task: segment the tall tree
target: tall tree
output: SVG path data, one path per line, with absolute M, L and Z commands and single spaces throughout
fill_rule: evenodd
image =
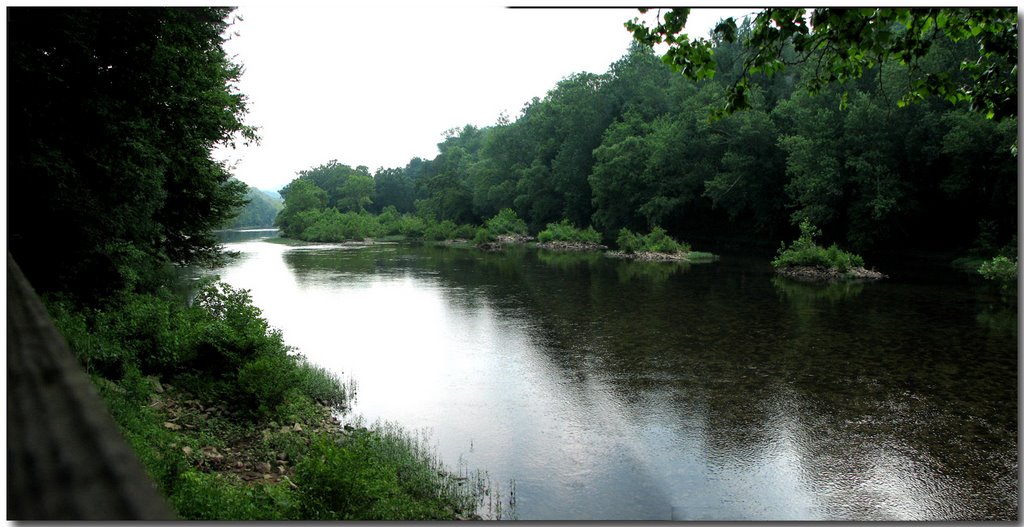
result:
M 233 88 L 242 68 L 229 59 L 222 47 L 229 8 L 20 8 L 8 8 L 8 143 L 9 248 L 35 286 L 42 291 L 66 290 L 88 299 L 133 284 L 156 262 L 192 263 L 216 259 L 220 249 L 211 231 L 224 223 L 244 201 L 245 185 L 231 179 L 226 167 L 210 158 L 213 145 L 255 140 L 255 130 L 243 123 L 246 99 Z
M 934 95 L 952 102 L 966 102 L 971 109 L 992 118 L 1015 117 L 1017 112 L 1017 8 L 819 8 L 811 10 L 799 8 L 766 8 L 754 17 L 751 30 L 744 37 L 744 44 L 751 51 L 744 60 L 741 74 L 728 90 L 723 112 L 728 113 L 749 107 L 750 75 L 761 73 L 772 75 L 792 65 L 812 61 L 816 64 L 812 75 L 805 77 L 806 86 L 813 93 L 832 83 L 858 79 L 865 74 L 878 72 L 878 64 L 893 61 L 909 66 L 914 73 L 911 82 L 901 88 L 900 106 Z M 690 9 L 678 8 L 659 13 L 653 28 L 636 18 L 626 23 L 637 41 L 650 45 L 665 43 L 670 47 L 664 57 L 665 62 L 688 78 L 699 80 L 714 77 L 716 69 L 714 47 L 718 41 L 735 41 L 738 33 L 736 19 L 729 17 L 716 26 L 711 39 L 701 38 L 691 39 L 684 31 Z M 975 51 L 963 59 L 958 72 L 926 69 L 920 59 L 926 56 L 931 48 L 944 40 L 970 43 Z M 784 51 L 788 48 L 794 52 L 788 57 Z

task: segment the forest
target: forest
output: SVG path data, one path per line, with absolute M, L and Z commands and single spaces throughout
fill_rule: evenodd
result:
M 446 131 L 434 159 L 412 158 L 405 167 L 370 170 L 332 161 L 303 171 L 281 191 L 287 205 L 278 220 L 286 236 L 300 237 L 321 218 L 321 228 L 328 219 L 306 210 L 379 213 L 390 207 L 428 220 L 478 225 L 509 207 L 535 232 L 563 219 L 581 227 L 592 225 L 611 243 L 621 228 L 644 231 L 663 226 L 672 236 L 690 241 L 776 246 L 795 237 L 802 220 L 816 225 L 825 240 L 862 252 L 905 253 L 919 251 L 957 255 L 972 252 L 988 256 L 1016 249 L 1017 203 L 1016 113 L 993 119 L 964 103 L 933 97 L 902 105 L 900 94 L 922 76 L 951 71 L 978 58 L 977 44 L 941 37 L 911 66 L 888 60 L 847 82 L 828 84 L 812 95 L 806 87 L 820 65 L 811 59 L 769 77 L 762 72 L 748 75 L 749 108 L 724 115 L 715 115 L 744 73 L 754 21 L 738 24 L 738 39 L 712 41 L 717 68 L 714 78 L 695 80 L 673 73 L 649 46 L 636 42 L 605 73 L 575 73 L 562 79 L 543 96 L 528 101 L 515 119 L 502 114 L 493 126 L 466 125 Z M 795 53 L 790 43 L 782 55 Z

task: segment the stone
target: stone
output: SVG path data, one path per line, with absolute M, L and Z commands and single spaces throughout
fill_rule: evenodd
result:
M 147 378 L 147 380 L 151 386 L 154 392 L 159 393 L 164 393 L 165 390 L 157 378 L 152 376 Z
M 183 427 L 175 423 L 171 422 L 168 421 L 163 424 L 164 427 L 171 430 L 179 430 Z
M 191 447 L 187 446 L 183 447 L 182 448 L 182 452 L 186 455 L 190 455 L 192 452 L 193 451 Z
M 300 424 L 296 422 L 293 427 L 293 430 L 296 432 L 302 432 L 303 429 L 302 428 Z

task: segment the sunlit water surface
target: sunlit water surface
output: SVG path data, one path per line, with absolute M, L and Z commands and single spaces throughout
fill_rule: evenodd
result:
M 495 483 L 515 482 L 516 513 L 520 519 L 751 520 L 932 520 L 1017 518 L 1017 315 L 980 284 L 895 277 L 882 283 L 814 286 L 777 280 L 762 259 L 723 256 L 722 261 L 700 265 L 624 262 L 601 257 L 519 249 L 497 255 L 464 249 L 393 244 L 289 246 L 256 240 L 228 243 L 241 256 L 218 272 L 226 283 L 248 289 L 268 320 L 305 356 L 359 385 L 353 413 L 426 433 L 446 464 L 485 470 Z

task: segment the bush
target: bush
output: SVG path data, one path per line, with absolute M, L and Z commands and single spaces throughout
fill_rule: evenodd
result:
M 243 396 L 248 398 L 246 406 L 255 409 L 266 416 L 279 405 L 284 402 L 285 393 L 295 384 L 299 377 L 294 358 L 283 353 L 269 353 L 260 356 L 242 366 L 238 372 L 238 390 Z
M 679 242 L 670 237 L 665 230 L 658 226 L 654 226 L 648 235 L 639 235 L 626 228 L 622 228 L 619 232 L 617 239 L 617 244 L 620 249 L 626 253 L 649 252 L 669 253 L 686 252 L 692 248 L 687 244 Z
M 455 232 L 457 227 L 455 223 L 450 220 L 444 220 L 440 222 L 436 222 L 432 221 L 428 222 L 424 234 L 424 238 L 433 241 L 442 241 L 454 238 Z
M 806 266 L 817 266 L 836 269 L 841 272 L 845 272 L 853 268 L 865 266 L 861 256 L 841 250 L 835 243 L 826 249 L 816 244 L 815 239 L 820 234 L 820 230 L 805 219 L 800 225 L 801 235 L 787 248 L 783 242 L 777 256 L 772 262 L 773 267 Z
M 1001 291 L 1005 293 L 1009 293 L 1015 290 L 1017 285 L 1018 265 L 1016 258 L 1012 259 L 1001 255 L 981 264 L 977 271 L 986 279 L 993 281 L 999 286 Z
M 266 484 L 246 485 L 237 477 L 206 473 L 191 470 L 181 475 L 175 492 L 171 497 L 171 501 L 181 517 L 190 520 L 259 520 L 270 521 L 291 519 L 294 499 L 293 494 L 284 484 Z
M 524 220 L 518 217 L 516 213 L 510 208 L 501 209 L 498 214 L 486 221 L 485 225 L 488 230 L 495 235 L 512 234 L 527 235 L 527 226 Z
M 301 232 L 300 238 L 307 241 L 330 242 L 338 242 L 380 237 L 384 235 L 384 229 L 377 217 L 365 212 L 340 212 L 332 207 L 318 212 L 319 216 Z
M 488 228 L 484 227 L 479 227 L 476 231 L 473 237 L 472 241 L 474 245 L 478 245 L 486 243 L 494 242 L 497 238 Z
M 599 244 L 601 241 L 601 235 L 589 225 L 584 231 L 573 226 L 566 218 L 557 223 L 549 223 L 544 230 L 538 233 L 538 241 L 544 243 L 555 241 Z
M 316 436 L 311 446 L 311 452 L 296 465 L 296 480 L 301 517 L 313 520 L 454 520 L 454 512 L 467 506 L 466 500 L 472 501 L 469 489 L 461 491 L 450 476 L 439 470 L 440 466 L 406 435 L 386 432 L 356 431 L 341 444 L 326 436 Z

